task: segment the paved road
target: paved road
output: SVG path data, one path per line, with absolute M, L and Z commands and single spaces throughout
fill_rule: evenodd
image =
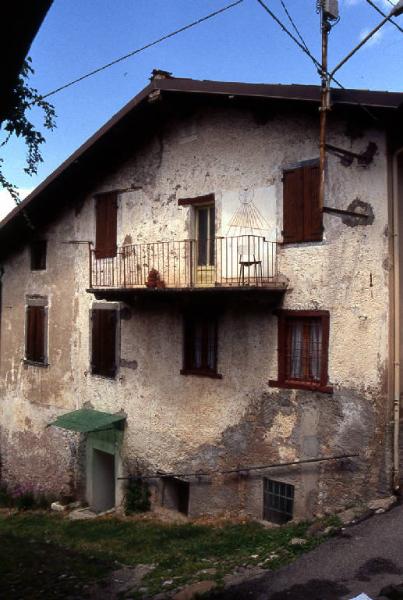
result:
M 222 600 L 348 600 L 363 592 L 375 600 L 384 586 L 403 582 L 403 505 L 399 505 L 384 514 L 375 516 L 357 525 L 347 528 L 344 536 L 338 536 L 326 542 L 291 565 L 273 573 L 265 575 L 257 581 L 230 588 L 216 597 Z

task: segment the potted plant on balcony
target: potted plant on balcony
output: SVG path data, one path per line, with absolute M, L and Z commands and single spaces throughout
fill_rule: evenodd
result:
M 149 272 L 145 286 L 149 288 L 154 288 L 163 289 L 166 287 L 165 282 L 163 279 L 162 280 L 160 274 L 157 269 L 152 268 Z

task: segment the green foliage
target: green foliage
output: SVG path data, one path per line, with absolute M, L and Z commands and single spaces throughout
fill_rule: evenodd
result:
M 36 174 L 39 163 L 43 161 L 39 147 L 45 142 L 44 136 L 36 128 L 30 120 L 30 112 L 34 106 L 42 110 L 43 116 L 43 127 L 48 130 L 52 130 L 55 126 L 55 111 L 53 106 L 41 97 L 36 89 L 28 85 L 29 76 L 34 73 L 31 63 L 31 59 L 27 57 L 12 93 L 11 107 L 5 119 L 1 125 L 1 131 L 5 132 L 6 136 L 0 144 L 0 148 L 4 146 L 13 135 L 24 140 L 27 148 L 25 172 L 29 175 Z M 0 158 L 0 185 L 7 190 L 18 205 L 20 199 L 16 187 L 5 176 L 3 170 L 4 159 Z
M 34 495 L 32 491 L 27 490 L 19 495 L 15 496 L 14 501 L 14 506 L 19 510 L 32 510 L 35 506 L 35 499 Z
M 139 479 L 134 478 L 130 478 L 127 483 L 124 506 L 125 505 L 125 514 L 132 514 L 142 512 L 146 512 L 150 510 L 150 492 L 147 484 Z
M 11 507 L 13 503 L 13 501 L 11 495 L 10 495 L 7 487 L 4 483 L 0 483 L 0 507 L 5 508 Z
M 20 510 L 47 509 L 50 507 L 52 500 L 48 495 L 43 492 L 39 486 L 33 486 L 29 484 L 19 485 L 10 488 L 3 483 L 0 483 L 0 507 L 7 508 L 16 508 Z

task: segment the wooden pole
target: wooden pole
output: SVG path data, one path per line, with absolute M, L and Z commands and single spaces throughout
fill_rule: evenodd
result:
M 319 199 L 320 210 L 323 210 L 325 195 L 325 183 L 326 161 L 326 139 L 327 113 L 330 109 L 330 98 L 329 79 L 327 71 L 328 65 L 328 36 L 330 29 L 330 25 L 322 7 L 321 18 L 322 42 L 321 86 L 320 117 L 320 176 Z

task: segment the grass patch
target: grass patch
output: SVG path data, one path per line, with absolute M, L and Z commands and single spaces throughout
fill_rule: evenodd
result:
M 85 586 L 103 577 L 121 565 L 153 564 L 157 567 L 144 578 L 143 583 L 150 595 L 164 589 L 176 588 L 185 583 L 205 579 L 214 579 L 220 584 L 224 575 L 232 571 L 236 566 L 259 565 L 263 568 L 275 569 L 292 561 L 300 555 L 318 545 L 323 539 L 307 538 L 307 543 L 302 546 L 289 545 L 293 537 L 304 538 L 309 524 L 290 524 L 279 528 L 267 529 L 256 523 L 226 524 L 220 527 L 195 524 L 167 525 L 150 521 L 134 521 L 109 518 L 87 521 L 70 521 L 59 515 L 37 512 L 25 512 L 14 514 L 0 514 L 0 598 L 64 598 L 73 593 L 85 598 Z M 216 569 L 215 574 L 203 574 L 203 569 Z M 162 582 L 172 580 L 171 584 L 161 588 Z

